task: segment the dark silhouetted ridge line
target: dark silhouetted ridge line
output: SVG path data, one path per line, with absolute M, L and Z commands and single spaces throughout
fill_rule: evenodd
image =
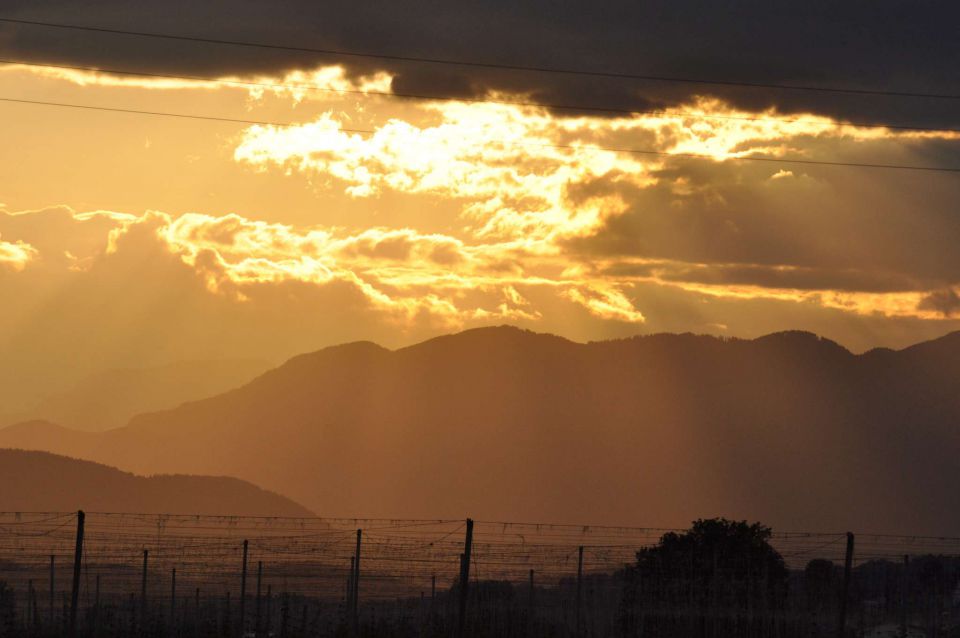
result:
M 182 41 L 338 56 L 440 65 L 552 74 L 677 83 L 843 94 L 960 100 L 960 94 L 919 92 L 915 91 L 849 88 L 786 84 L 630 73 L 622 72 L 498 63 L 415 56 L 353 51 L 338 49 L 314 48 L 279 44 L 130 30 L 62 23 L 0 17 L 0 22 L 15 24 L 101 33 Z
M 627 154 L 714 161 L 748 161 L 774 163 L 899 170 L 954 173 L 960 173 L 960 167 L 947 167 L 819 160 L 811 160 L 791 158 L 753 157 L 730 157 L 718 158 L 707 154 L 685 153 L 676 153 L 646 149 L 577 145 L 577 144 L 502 143 L 506 147 L 526 148 L 535 147 L 582 151 L 602 151 Z M 83 110 L 155 116 L 218 122 L 281 127 L 286 128 L 309 125 L 311 122 L 283 122 L 234 118 L 112 107 L 0 97 L 0 102 L 79 109 Z M 362 134 L 376 134 L 374 129 L 336 128 L 338 132 Z
M 367 97 L 373 96 L 395 99 L 454 102 L 476 104 L 491 104 L 572 111 L 627 115 L 644 115 L 730 121 L 763 122 L 822 125 L 820 121 L 802 118 L 788 118 L 707 114 L 687 111 L 670 111 L 666 109 L 636 109 L 591 105 L 582 105 L 516 100 L 505 100 L 489 98 L 471 98 L 437 94 L 401 93 L 386 91 L 335 88 L 309 83 L 266 82 L 209 76 L 183 75 L 101 67 L 33 62 L 17 59 L 0 58 L 0 64 L 7 64 L 34 67 L 137 77 L 214 83 L 239 87 L 255 87 L 288 90 L 306 90 Z M 924 132 L 960 132 L 960 128 L 834 120 L 839 126 Z

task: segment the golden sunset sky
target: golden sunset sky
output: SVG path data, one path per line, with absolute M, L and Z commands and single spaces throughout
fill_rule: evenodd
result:
M 26 100 L 292 124 L 275 126 L 0 102 L 0 382 L 7 405 L 29 404 L 44 390 L 101 369 L 195 359 L 257 357 L 272 361 L 343 341 L 372 340 L 392 348 L 467 327 L 507 323 L 583 341 L 652 332 L 692 332 L 747 338 L 785 329 L 812 330 L 859 352 L 877 346 L 901 347 L 960 328 L 959 176 L 951 173 L 793 163 L 787 159 L 901 165 L 952 165 L 960 134 L 949 128 L 920 131 L 858 126 L 816 110 L 746 109 L 705 88 L 655 110 L 630 114 L 567 111 L 538 106 L 529 91 L 489 90 L 479 100 L 396 99 L 396 77 L 387 65 L 370 64 L 360 72 L 332 62 L 273 72 L 199 74 L 216 80 L 144 77 L 9 63 L 0 65 L 0 97 Z M 585 94 L 579 104 L 604 104 L 603 97 Z M 603 149 L 641 149 L 658 155 Z M 753 156 L 784 161 L 742 161 Z

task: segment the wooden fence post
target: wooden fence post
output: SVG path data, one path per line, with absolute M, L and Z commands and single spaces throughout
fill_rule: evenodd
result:
M 242 552 L 242 567 L 239 606 L 239 615 L 238 632 L 240 637 L 244 636 L 245 630 L 245 614 L 246 592 L 247 563 L 248 559 L 248 540 L 244 540 Z
M 578 565 L 577 570 L 576 593 L 575 627 L 575 635 L 580 637 L 581 631 L 582 581 L 583 559 L 584 548 L 582 545 L 578 547 Z
M 51 554 L 50 557 L 49 582 L 49 619 L 51 631 L 53 631 L 56 622 L 55 609 L 55 555 Z
M 262 561 L 258 561 L 257 566 L 256 596 L 255 613 L 255 617 L 254 636 L 260 636 L 261 620 L 261 596 L 262 574 L 263 565 Z
M 849 592 L 849 587 L 851 575 L 854 546 L 854 534 L 847 532 L 847 538 L 843 578 L 840 596 L 839 614 L 836 634 L 837 638 L 843 638 L 846 632 L 846 621 Z
M 901 587 L 901 607 L 900 612 L 901 616 L 900 629 L 901 638 L 905 638 L 908 634 L 908 598 L 909 578 L 908 574 L 909 566 L 909 555 L 903 555 L 903 567 Z
M 171 635 L 176 635 L 176 568 L 174 567 L 171 571 L 171 583 L 170 606 L 170 631 Z
M 140 619 L 140 632 L 145 634 L 146 628 L 147 604 L 147 580 L 148 558 L 149 553 L 147 549 L 144 549 L 142 555 L 142 570 L 141 585 L 140 608 L 139 621 Z
M 77 513 L 77 523 L 73 574 L 69 622 L 69 632 L 71 636 L 76 635 L 76 628 L 77 610 L 80 582 L 80 576 L 82 561 L 84 533 L 85 514 L 81 509 Z
M 528 635 L 532 634 L 532 630 L 535 619 L 535 573 L 534 569 L 529 569 L 529 576 L 528 607 L 527 630 Z
M 474 522 L 469 517 L 466 521 L 466 530 L 464 550 L 461 561 L 460 584 L 459 616 L 458 621 L 458 633 L 462 636 L 465 630 L 467 609 L 470 566 L 471 561 L 473 532 Z
M 361 548 L 362 530 L 358 528 L 356 538 L 356 547 L 354 565 L 353 580 L 352 584 L 353 588 L 353 606 L 352 629 L 354 637 L 359 635 L 360 620 L 359 611 L 359 584 L 361 556 Z

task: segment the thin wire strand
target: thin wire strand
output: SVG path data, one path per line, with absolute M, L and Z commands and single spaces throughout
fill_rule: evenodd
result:
M 439 65 L 564 75 L 677 83 L 828 93 L 955 100 L 960 100 L 960 94 L 919 92 L 915 91 L 848 88 L 785 84 L 672 76 L 541 66 L 536 66 L 390 54 L 295 46 L 270 43 L 191 36 L 154 32 L 117 29 L 84 25 L 0 17 L 0 22 L 22 25 L 149 38 L 305 53 Z
M 580 151 L 601 151 L 627 154 L 714 161 L 748 161 L 787 164 L 811 165 L 934 172 L 960 173 L 960 167 L 949 167 L 818 160 L 808 160 L 796 158 L 782 158 L 743 156 L 719 158 L 710 155 L 691 153 L 675 153 L 645 149 L 610 147 L 575 144 L 508 143 L 504 146 L 521 147 L 533 147 Z M 79 109 L 86 110 L 188 119 L 291 128 L 308 124 L 211 116 L 111 107 L 0 97 L 1 102 Z M 337 128 L 339 132 L 362 134 L 376 134 L 373 129 Z
M 806 118 L 783 118 L 708 114 L 689 111 L 661 109 L 635 109 L 588 105 L 578 105 L 516 100 L 507 100 L 488 98 L 474 98 L 360 89 L 350 89 L 336 88 L 309 83 L 282 83 L 193 75 L 180 75 L 100 67 L 32 62 L 18 59 L 0 58 L 0 64 L 18 65 L 31 67 L 77 71 L 110 75 L 213 83 L 241 87 L 254 87 L 285 90 L 306 90 L 367 97 L 480 104 L 491 104 L 584 112 L 604 113 L 635 116 L 640 115 L 690 118 L 710 120 L 822 125 L 823 122 Z M 898 130 L 922 132 L 960 132 L 960 128 L 950 127 L 935 127 L 905 124 L 888 124 L 873 122 L 839 121 L 841 125 L 862 128 Z

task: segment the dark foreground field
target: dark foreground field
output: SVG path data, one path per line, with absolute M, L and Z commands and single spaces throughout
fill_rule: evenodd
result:
M 686 531 L 448 520 L 374 520 L 92 513 L 84 516 L 82 545 L 78 554 L 78 513 L 0 513 L 0 636 L 541 636 L 703 636 L 898 636 L 948 636 L 957 634 L 960 539 L 922 537 L 772 532 L 763 526 L 717 520 L 699 521 Z

